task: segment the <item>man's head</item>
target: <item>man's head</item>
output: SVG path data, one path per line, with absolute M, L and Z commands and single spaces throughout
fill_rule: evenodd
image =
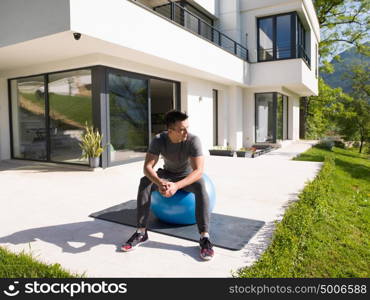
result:
M 188 131 L 188 116 L 184 113 L 183 113 L 179 111 L 173 110 L 166 113 L 165 120 L 167 127 L 168 130 L 168 134 L 172 142 L 177 143 L 184 141 L 187 139 Z

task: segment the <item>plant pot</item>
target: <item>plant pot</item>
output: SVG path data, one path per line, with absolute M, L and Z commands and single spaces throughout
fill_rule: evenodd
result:
M 253 158 L 253 152 L 251 151 L 236 151 L 237 155 L 237 157 L 244 157 Z
M 99 157 L 89 157 L 89 165 L 91 168 L 95 168 L 99 167 L 99 161 L 100 163 Z
M 232 157 L 234 156 L 234 152 L 236 151 L 232 150 L 218 150 L 212 149 L 214 150 L 209 150 L 210 155 L 223 156 L 227 156 Z

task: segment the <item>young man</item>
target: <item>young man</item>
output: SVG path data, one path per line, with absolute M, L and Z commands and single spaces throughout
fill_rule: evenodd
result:
M 137 230 L 125 244 L 121 246 L 122 251 L 128 252 L 134 249 L 135 247 L 148 241 L 147 225 L 150 212 L 151 193 L 157 189 L 164 197 L 171 197 L 180 189 L 194 193 L 196 201 L 196 219 L 200 236 L 200 257 L 205 260 L 210 260 L 214 254 L 213 246 L 210 241 L 208 232 L 210 215 L 209 210 L 209 200 L 202 177 L 204 165 L 204 157 L 202 152 L 200 139 L 196 136 L 188 133 L 188 116 L 184 113 L 175 110 L 167 113 L 165 119 L 168 131 L 165 131 L 155 136 L 150 145 L 144 163 L 144 172 L 145 176 L 141 178 L 137 199 Z M 160 155 L 162 155 L 164 162 L 164 169 L 160 169 L 156 172 L 154 167 L 158 161 Z

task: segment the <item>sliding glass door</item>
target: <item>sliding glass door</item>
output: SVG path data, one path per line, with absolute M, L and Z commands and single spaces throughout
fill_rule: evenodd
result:
M 117 72 L 109 72 L 108 79 L 109 105 L 110 157 L 110 162 L 115 163 L 125 161 L 125 162 L 134 160 L 144 157 L 148 147 L 149 141 L 149 120 L 148 116 L 149 112 L 148 97 L 148 79 L 131 76 Z
M 85 123 L 92 125 L 92 104 L 91 81 L 91 70 L 79 70 L 77 71 L 57 73 L 49 75 L 48 86 L 49 97 L 50 137 L 50 160 L 56 162 L 87 163 L 87 160 L 80 160 L 81 150 L 79 144 L 81 141 Z
M 79 146 L 85 123 L 92 125 L 92 82 L 90 69 L 61 72 L 10 80 L 11 96 L 12 149 L 13 157 L 23 159 L 83 164 L 87 164 L 87 160 L 80 159 L 82 153 Z
M 13 80 L 11 82 L 11 108 L 12 126 L 13 156 L 16 158 L 20 158 L 34 160 L 39 160 L 43 161 L 47 160 L 46 120 L 45 107 L 45 100 L 44 93 L 45 89 L 44 76 L 34 76 L 36 77 L 31 77 Z

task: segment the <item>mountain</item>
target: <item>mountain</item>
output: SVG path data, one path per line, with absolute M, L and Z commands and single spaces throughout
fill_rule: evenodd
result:
M 335 71 L 331 74 L 322 73 L 321 76 L 327 84 L 334 88 L 341 87 L 345 93 L 352 93 L 352 80 L 343 77 L 344 74 L 349 72 L 350 68 L 354 65 L 361 64 L 365 64 L 370 65 L 370 57 L 361 54 L 355 51 L 355 47 L 352 47 L 343 52 L 339 55 L 341 59 L 339 61 L 333 60 L 330 62 L 333 64 Z

